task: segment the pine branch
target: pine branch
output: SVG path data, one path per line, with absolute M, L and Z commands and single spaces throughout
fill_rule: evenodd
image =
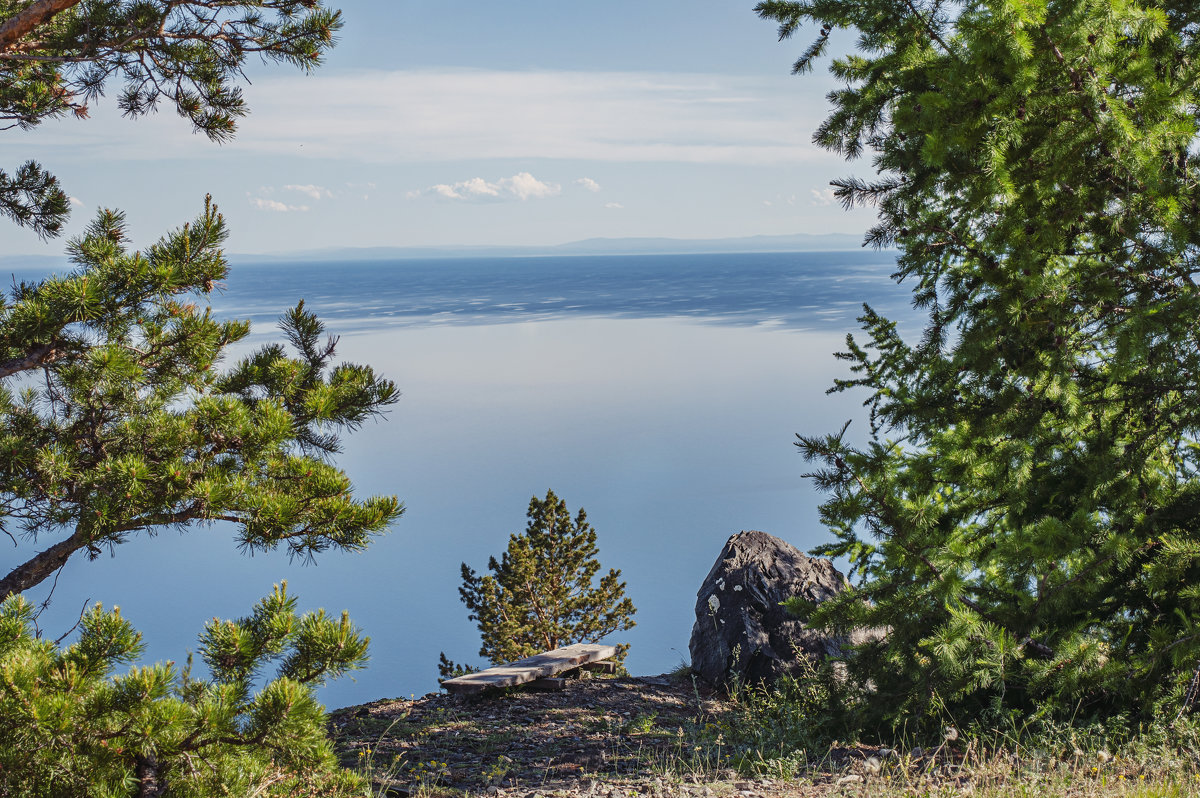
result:
M 12 595 L 21 593 L 48 578 L 66 563 L 69 558 L 77 551 L 88 546 L 89 542 L 78 526 L 72 535 L 35 555 L 24 563 L 11 570 L 7 575 L 0 579 L 0 602 Z
M 41 368 L 53 362 L 63 355 L 63 351 L 57 348 L 57 342 L 49 342 L 31 348 L 27 354 L 0 363 L 0 379 L 25 371 Z
M 37 0 L 0 26 L 0 54 L 9 51 L 23 38 L 39 26 L 47 23 L 56 15 L 79 4 L 80 0 Z

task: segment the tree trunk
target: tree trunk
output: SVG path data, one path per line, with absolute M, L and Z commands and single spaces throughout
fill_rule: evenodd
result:
M 0 601 L 14 594 L 23 592 L 43 581 L 64 565 L 73 553 L 86 545 L 86 541 L 77 529 L 70 537 L 41 552 L 13 570 L 0 581 Z
M 166 790 L 166 782 L 160 779 L 159 766 L 156 757 L 152 755 L 146 757 L 138 756 L 136 762 L 136 771 L 139 784 L 138 798 L 160 798 Z

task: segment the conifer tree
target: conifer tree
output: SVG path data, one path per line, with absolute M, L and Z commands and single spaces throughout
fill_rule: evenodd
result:
M 0 531 L 20 534 L 46 547 L 0 576 L 0 598 L 25 591 L 51 576 L 76 552 L 94 558 L 137 535 L 219 521 L 236 524 L 238 544 L 248 551 L 282 548 L 303 559 L 329 549 L 360 550 L 403 512 L 396 497 L 353 498 L 350 479 L 327 459 L 340 448 L 339 432 L 357 427 L 398 400 L 396 386 L 365 365 L 333 364 L 336 339 L 322 340 L 324 326 L 300 303 L 281 324 L 295 354 L 276 344 L 267 345 L 224 372 L 220 362 L 226 348 L 249 333 L 248 323 L 217 320 L 203 301 L 229 269 L 220 247 L 227 233 L 215 206 L 207 202 L 201 216 L 142 252 L 128 251 L 123 217 L 103 211 L 84 236 L 69 245 L 76 271 L 34 284 L 19 284 L 0 307 Z
M 851 558 L 858 587 L 815 611 L 813 622 L 835 628 L 886 627 L 888 636 L 855 650 L 848 667 L 869 696 L 858 705 L 863 726 L 939 724 L 939 711 L 972 718 L 988 712 L 1077 717 L 1183 711 L 1196 696 L 1187 688 L 1200 671 L 1200 324 L 1200 291 L 1196 283 L 1200 238 L 1200 159 L 1195 151 L 1200 107 L 1200 5 L 1163 0 L 769 0 L 756 7 L 787 38 L 810 22 L 821 27 L 794 69 L 804 73 L 826 51 L 835 28 L 857 32 L 857 49 L 832 61 L 831 71 L 844 85 L 829 95 L 834 109 L 815 134 L 816 142 L 851 159 L 870 155 L 878 176 L 834 183 L 845 205 L 872 204 L 880 213 L 867 241 L 900 248 L 896 278 L 909 286 L 927 321 L 919 341 L 904 340 L 893 322 L 865 309 L 865 341 L 847 339 L 851 376 L 833 390 L 866 389 L 872 421 L 868 445 L 852 447 L 843 434 L 801 437 L 797 445 L 816 464 L 815 483 L 829 494 L 820 514 L 837 539 L 817 551 Z
M 318 65 L 342 24 L 340 12 L 326 8 L 319 0 L 0 0 L 0 129 L 35 127 L 44 120 L 70 114 L 79 119 L 88 118 L 89 104 L 101 95 L 110 79 L 124 82 L 117 104 L 126 116 L 137 117 L 154 111 L 165 102 L 198 131 L 214 141 L 228 140 L 235 132 L 237 119 L 248 113 L 239 85 L 248 56 L 291 64 L 307 71 Z M 0 169 L 0 213 L 45 237 L 59 234 L 70 210 L 68 198 L 56 179 L 39 164 L 29 160 L 10 175 Z
M 282 330 L 294 353 L 272 343 L 228 369 L 221 362 L 228 346 L 246 338 L 249 324 L 215 319 L 206 301 L 227 273 L 224 222 L 208 199 L 199 218 L 142 251 L 130 250 L 122 213 L 104 210 L 68 250 L 74 270 L 0 293 L 0 533 L 22 535 L 44 549 L 0 575 L 0 794 L 59 796 L 361 795 L 362 780 L 338 767 L 327 742 L 324 712 L 312 693 L 324 681 L 365 664 L 367 641 L 345 616 L 337 622 L 319 612 L 297 617 L 294 600 L 280 587 L 243 620 L 208 624 L 200 649 L 212 678 L 199 680 L 167 663 L 115 673 L 116 666 L 136 661 L 143 649 L 139 636 L 116 610 L 86 612 L 78 641 L 63 648 L 41 641 L 25 591 L 47 579 L 79 552 L 93 558 L 135 536 L 221 521 L 232 523 L 243 550 L 283 549 L 305 559 L 328 549 L 359 550 L 403 512 L 396 497 L 355 498 L 348 477 L 330 462 L 344 431 L 353 430 L 397 400 L 395 386 L 368 367 L 334 362 L 336 342 L 301 302 L 283 318 Z M 128 117 L 149 113 L 165 101 L 213 141 L 228 140 L 246 110 L 238 84 L 249 54 L 310 70 L 332 44 L 341 16 L 313 0 L 0 0 L 0 128 L 28 128 L 68 112 L 81 119 L 112 78 L 125 82 L 117 104 Z M 48 238 L 61 234 L 70 203 L 53 175 L 29 160 L 11 176 L 0 170 L 0 213 Z M 263 668 L 278 660 L 278 671 L 264 683 Z
M 489 558 L 490 574 L 481 576 L 463 562 L 460 596 L 470 612 L 470 619 L 477 622 L 482 642 L 480 654 L 494 664 L 509 662 L 573 643 L 596 642 L 613 633 L 634 627 L 635 606 L 624 594 L 626 583 L 619 581 L 621 571 L 612 569 L 595 584 L 594 579 L 601 569 L 598 559 L 597 534 L 581 507 L 573 521 L 565 502 L 548 490 L 545 499 L 531 498 L 527 514 L 528 520 L 525 532 L 511 535 L 502 559 Z M 442 654 L 439 670 L 444 677 L 465 671 Z M 619 657 L 623 659 L 628 646 L 619 646 Z
M 115 667 L 136 661 L 144 648 L 141 637 L 115 607 L 106 613 L 98 604 L 83 615 L 79 640 L 63 648 L 39 638 L 33 629 L 34 607 L 21 595 L 12 595 L 0 604 L 0 794 L 16 796 L 170 796 L 206 798 L 217 795 L 363 796 L 363 780 L 338 766 L 326 736 L 324 710 L 314 699 L 313 688 L 366 662 L 367 641 L 343 614 L 339 622 L 319 611 L 299 616 L 284 584 L 258 603 L 249 617 L 233 621 L 211 620 L 200 637 L 200 654 L 213 676 L 200 680 L 172 663 L 135 667 L 123 674 L 114 674 Z M 275 664 L 274 677 L 257 686 L 265 667 Z

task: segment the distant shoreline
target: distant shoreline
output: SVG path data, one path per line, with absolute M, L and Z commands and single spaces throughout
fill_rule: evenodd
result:
M 554 245 L 524 246 L 463 246 L 449 245 L 441 246 L 334 248 L 272 253 L 227 253 L 233 264 L 259 264 L 333 261 L 360 262 L 395 260 L 545 257 L 624 255 L 678 255 L 856 251 L 863 248 L 861 234 L 822 234 L 769 235 L 733 238 L 700 239 L 648 238 L 594 238 Z M 69 260 L 65 254 L 0 255 L 0 269 L 49 269 L 68 264 Z

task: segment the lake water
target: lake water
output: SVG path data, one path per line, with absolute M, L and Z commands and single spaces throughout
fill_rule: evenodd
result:
M 481 570 L 524 525 L 529 498 L 552 489 L 575 511 L 582 504 L 597 531 L 602 566 L 621 569 L 639 624 L 618 641 L 632 644 L 627 666 L 635 673 L 659 673 L 685 662 L 697 588 L 731 533 L 760 528 L 807 550 L 827 538 L 815 515 L 820 498 L 802 477 L 806 467 L 792 444 L 795 433 L 824 433 L 865 414 L 854 396 L 824 394 L 847 367 L 835 358 L 864 301 L 893 317 L 911 317 L 907 292 L 888 281 L 895 260 L 889 252 L 577 257 L 237 265 L 213 306 L 221 316 L 252 319 L 257 343 L 275 338 L 274 321 L 300 297 L 340 336 L 340 358 L 371 364 L 398 383 L 403 397 L 387 417 L 348 437 L 340 462 L 361 494 L 397 494 L 408 508 L 393 530 L 360 555 L 331 554 L 306 567 L 280 554 L 242 556 L 221 524 L 136 540 L 93 562 L 70 561 L 39 624 L 49 638 L 69 629 L 86 600 L 118 605 L 148 639 L 148 660 L 183 659 L 207 618 L 242 616 L 273 584 L 285 578 L 305 609 L 345 610 L 372 638 L 370 668 L 322 688 L 321 699 L 332 707 L 435 690 L 437 653 L 477 664 L 478 635 L 457 595 L 460 562 Z M 23 542 L 5 561 L 18 563 L 34 549 Z M 29 597 L 45 598 L 46 585 Z

